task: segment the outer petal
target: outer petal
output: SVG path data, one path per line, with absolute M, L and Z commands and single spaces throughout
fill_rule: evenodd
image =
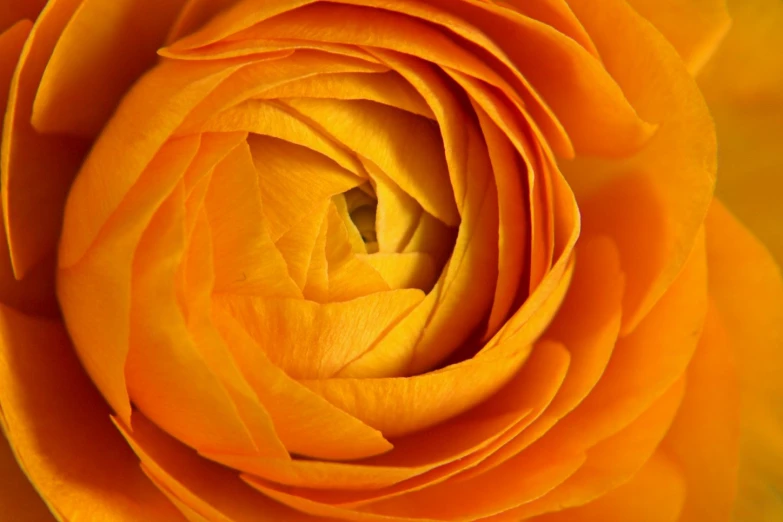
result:
M 692 73 L 699 71 L 716 50 L 731 26 L 731 19 L 726 7 L 726 0 L 627 0 L 629 4 L 656 27 L 678 51 Z
M 6 434 L 21 466 L 59 520 L 77 520 L 174 522 L 182 519 L 166 499 L 139 470 L 138 461 L 111 424 L 108 407 L 92 386 L 75 356 L 61 323 L 29 318 L 0 305 L 0 402 Z
M 773 521 L 783 519 L 783 381 L 779 378 L 783 373 L 783 282 L 780 271 L 764 247 L 725 210 L 717 201 L 711 209 L 707 222 L 707 247 L 710 271 L 709 278 L 710 290 L 716 306 L 723 319 L 730 343 L 735 349 L 739 371 L 741 391 L 740 478 L 735 519 L 741 521 Z
M 0 512 L 18 522 L 42 522 L 55 520 L 43 501 L 19 466 L 4 434 L 0 432 L 0 492 Z
M 81 4 L 65 27 L 54 48 L 43 75 L 33 108 L 33 125 L 41 132 L 70 133 L 95 137 L 113 112 L 124 93 L 137 78 L 155 62 L 157 48 L 161 46 L 169 28 L 186 0 L 82 0 Z
M 780 195 L 783 190 L 783 157 L 780 146 L 783 136 L 783 55 L 783 4 L 776 0 L 730 0 L 728 4 L 733 21 L 732 29 L 714 57 L 698 79 L 714 117 L 719 141 L 719 177 L 717 192 L 722 201 L 766 244 L 779 263 L 783 262 L 783 208 L 780 204 Z
M 55 315 L 57 307 L 52 278 L 49 274 L 51 270 L 51 263 L 39 265 L 36 269 L 21 281 L 17 281 L 13 271 L 5 227 L 0 225 L 0 301 L 13 307 L 28 312 L 46 312 Z M 21 20 L 0 34 L 0 107 L 5 108 L 8 100 L 8 94 L 13 74 L 23 47 L 32 27 L 30 20 Z M 3 205 L 0 201 L 0 212 Z M 0 138 L 3 132 L 0 128 Z
M 5 0 L 3 3 L 3 8 L 0 12 L 0 33 L 1 33 L 17 23 L 19 21 L 24 19 L 34 21 L 42 8 L 46 2 L 45 0 Z

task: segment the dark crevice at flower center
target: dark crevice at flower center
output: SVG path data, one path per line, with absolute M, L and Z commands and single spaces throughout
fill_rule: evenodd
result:
M 349 215 L 351 220 L 358 231 L 367 248 L 368 253 L 373 253 L 378 251 L 378 247 L 376 227 L 377 200 L 372 189 L 368 184 L 363 186 L 351 189 L 344 194 Z

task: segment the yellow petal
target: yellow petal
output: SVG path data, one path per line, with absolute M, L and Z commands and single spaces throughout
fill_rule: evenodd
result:
M 214 291 L 284 297 L 301 297 L 301 292 L 289 275 L 285 261 L 273 243 L 265 218 L 259 177 L 256 171 L 249 145 L 243 142 L 215 167 L 205 203 L 213 240 L 215 283 Z
M 426 292 L 432 288 L 439 275 L 436 271 L 436 266 L 432 257 L 425 253 L 415 252 L 407 253 L 378 253 L 357 256 L 378 272 L 391 289 L 414 288 L 420 289 Z
M 435 366 L 464 341 L 490 308 L 497 279 L 497 221 L 497 195 L 485 146 L 477 131 L 469 128 L 468 170 L 471 174 L 458 235 L 453 252 L 436 286 L 419 306 L 393 329 L 369 352 L 346 367 L 340 376 L 396 376 L 419 373 Z M 466 293 L 470 293 L 471 300 L 462 299 Z
M 783 415 L 783 390 L 779 376 L 783 368 L 780 349 L 783 344 L 783 284 L 779 268 L 765 248 L 716 200 L 706 222 L 710 292 L 719 313 L 733 349 L 739 372 L 741 416 L 740 447 L 740 476 L 735 515 L 738 520 L 775 520 L 783 516 L 781 497 L 783 490 Z
M 112 427 L 109 419 L 110 410 L 84 372 L 61 323 L 27 317 L 0 305 L 0 406 L 2 410 L 2 423 L 10 445 L 26 475 L 43 497 L 58 520 L 75 520 L 81 518 L 111 522 L 129 522 L 143 520 L 166 522 L 183 520 L 170 504 L 139 470 L 138 461 Z M 14 507 L 22 507 L 22 498 L 12 497 Z M 4 489 L 2 497 L 6 500 L 9 490 Z M 15 512 L 3 510 L 5 516 Z M 43 516 L 34 520 L 48 520 Z
M 391 71 L 383 73 L 371 74 L 341 73 L 313 76 L 297 82 L 288 83 L 264 92 L 259 96 L 266 99 L 287 98 L 324 98 L 346 100 L 361 100 L 372 101 L 407 111 L 427 118 L 434 119 L 432 112 L 421 97 L 402 76 L 395 72 Z
M 186 0 L 119 0 L 107 4 L 101 0 L 82 0 L 80 5 L 65 27 L 54 48 L 43 75 L 33 108 L 32 123 L 39 132 L 83 135 L 92 138 L 99 132 L 114 111 L 122 96 L 137 78 L 156 63 L 156 49 L 162 44 L 170 25 Z
M 253 136 L 249 142 L 255 166 L 258 173 L 258 184 L 271 238 L 276 241 L 296 223 L 322 205 L 325 200 L 349 190 L 364 181 L 325 156 L 307 147 L 267 136 Z
M 349 362 L 370 348 L 385 331 L 397 322 L 422 300 L 424 294 L 418 290 L 396 290 L 377 293 L 345 302 L 320 304 L 294 299 L 274 299 L 254 297 L 226 296 L 218 299 L 216 305 L 232 313 L 262 348 L 271 361 L 292 377 L 298 379 L 317 379 L 330 377 Z
M 400 187 L 418 201 L 422 208 L 448 225 L 453 226 L 460 222 L 449 178 L 439 133 L 433 127 L 430 120 L 372 102 L 354 101 L 302 99 L 289 99 L 286 103 L 319 126 L 327 133 L 350 150 L 372 162 Z M 365 131 L 356 133 L 357 128 Z

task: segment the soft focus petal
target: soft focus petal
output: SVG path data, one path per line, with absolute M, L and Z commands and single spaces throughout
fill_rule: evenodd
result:
M 5 31 L 21 20 L 28 20 L 34 22 L 41 10 L 46 3 L 46 0 L 6 0 L 0 13 L 0 33 Z
M 678 465 L 687 484 L 687 494 L 679 522 L 727 522 L 731 520 L 736 497 L 739 451 L 739 422 L 740 416 L 736 358 L 717 310 L 714 305 L 709 309 L 701 340 L 687 371 L 687 387 L 683 402 L 672 426 L 662 446 Z
M 64 329 L 59 323 L 29 318 L 0 305 L 0 402 L 6 434 L 22 468 L 60 520 L 104 520 L 108 522 L 136 522 L 140 521 L 171 522 L 182 520 L 172 506 L 139 470 L 138 461 L 111 425 L 109 409 L 80 366 Z
M 660 125 L 655 135 L 637 155 L 624 162 L 578 162 L 562 165 L 583 209 L 585 232 L 609 235 L 617 242 L 627 280 L 624 302 L 623 333 L 628 333 L 642 320 L 676 278 L 692 249 L 712 197 L 716 171 L 716 143 L 712 121 L 706 105 L 693 79 L 675 50 L 660 33 L 622 0 L 603 0 L 598 7 L 590 0 L 569 0 L 570 5 L 592 37 L 607 68 L 642 118 Z
M 717 201 L 711 209 L 706 225 L 710 273 L 710 292 L 734 350 L 739 373 L 741 409 L 740 454 L 740 477 L 735 514 L 736 520 L 771 522 L 783 518 L 783 388 L 780 377 L 783 372 L 783 357 L 780 349 L 783 344 L 783 282 L 780 271 L 765 248 Z
M 4 433 L 0 429 L 0 492 L 0 512 L 18 522 L 51 522 L 56 520 L 25 474 L 20 468 L 15 456 L 9 445 Z
M 719 177 L 717 192 L 723 202 L 769 249 L 779 264 L 783 262 L 783 212 L 779 195 L 783 190 L 783 156 L 780 145 L 783 139 L 783 54 L 779 51 L 783 46 L 783 4 L 775 0 L 728 0 L 729 10 L 733 20 L 733 25 L 726 38 L 699 78 L 699 83 L 710 106 L 715 121 L 719 145 Z
M 719 47 L 732 22 L 726 7 L 726 0 L 627 0 L 630 5 L 660 31 L 676 49 L 692 73 L 697 73 Z

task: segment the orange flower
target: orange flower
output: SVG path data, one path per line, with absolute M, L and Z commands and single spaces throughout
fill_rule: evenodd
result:
M 783 6 L 776 0 L 736 0 L 727 11 L 720 0 L 80 0 L 7 0 L 0 18 L 0 102 L 7 106 L 2 138 L 2 231 L 0 269 L 0 420 L 9 445 L 0 451 L 0 511 L 16 520 L 199 521 L 611 521 L 755 522 L 783 517 L 783 387 L 783 282 L 772 255 L 783 260 L 779 187 L 783 78 Z M 713 195 L 718 174 L 718 192 L 770 247 L 772 256 Z

